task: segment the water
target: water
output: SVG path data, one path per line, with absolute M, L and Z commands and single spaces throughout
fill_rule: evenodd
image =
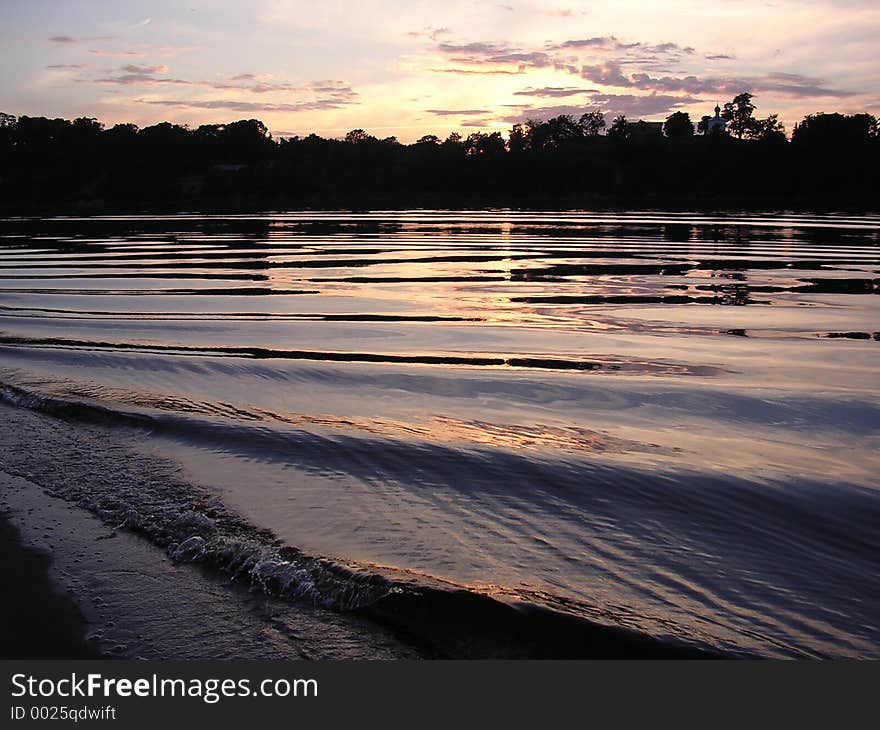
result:
M 393 591 L 461 588 L 505 602 L 520 602 L 703 649 L 764 656 L 880 657 L 880 450 L 879 298 L 880 218 L 846 216 L 451 212 L 299 213 L 257 216 L 153 216 L 3 221 L 0 227 L 0 392 L 6 403 L 50 413 L 77 427 L 133 439 L 141 453 L 181 465 L 175 489 L 162 491 L 162 508 L 191 509 L 186 492 L 212 494 L 235 519 L 297 550 L 277 556 L 268 537 L 250 575 L 273 589 L 345 610 L 374 603 Z M 159 543 L 172 549 L 191 534 L 210 541 L 226 530 L 191 521 L 182 532 L 150 506 L 128 476 L 79 485 L 69 499 L 124 500 Z M 15 451 L 34 469 L 49 457 Z

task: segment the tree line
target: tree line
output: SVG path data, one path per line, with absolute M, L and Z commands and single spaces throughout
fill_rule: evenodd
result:
M 599 110 L 514 124 L 506 138 L 498 132 L 423 136 L 412 144 L 402 144 L 394 137 L 380 139 L 359 128 L 339 140 L 312 135 L 274 140 L 263 122 L 253 119 L 190 128 L 165 122 L 141 129 L 130 123 L 106 128 L 93 117 L 70 120 L 0 114 L 0 207 L 6 213 L 178 209 L 234 210 L 306 207 L 497 206 L 529 207 L 626 206 L 638 205 L 761 208 L 774 207 L 876 209 L 880 184 L 878 121 L 869 114 L 816 113 L 796 124 L 789 139 L 775 114 L 759 119 L 752 94 L 742 93 L 723 106 L 727 133 L 719 133 L 705 116 L 695 124 L 686 112 L 674 112 L 662 123 L 632 122 L 619 115 L 606 127 L 605 117 Z

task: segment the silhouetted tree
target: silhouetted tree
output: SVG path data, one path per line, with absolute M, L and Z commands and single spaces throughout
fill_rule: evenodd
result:
M 748 133 L 755 128 L 755 121 L 753 115 L 756 107 L 753 103 L 753 94 L 746 92 L 739 94 L 730 102 L 725 103 L 721 113 L 722 118 L 726 120 L 729 131 L 741 139 Z
M 530 128 L 531 149 L 548 149 L 557 148 L 572 141 L 582 138 L 584 134 L 583 127 L 569 115 L 560 115 L 541 122 L 528 121 L 527 124 Z
M 582 131 L 584 136 L 591 137 L 599 135 L 601 131 L 605 128 L 606 124 L 604 116 L 600 111 L 591 111 L 583 114 L 579 119 L 578 124 Z
M 503 139 L 500 133 L 496 132 L 488 134 L 480 132 L 474 132 L 466 139 L 464 143 L 466 154 L 472 156 L 476 155 L 497 156 L 502 154 L 507 150 Z
M 773 114 L 764 119 L 756 119 L 749 129 L 747 130 L 746 135 L 749 139 L 757 139 L 765 141 L 780 141 L 785 140 L 785 128 L 783 124 L 779 122 L 777 114 Z
M 237 121 L 220 127 L 218 135 L 218 143 L 224 151 L 223 157 L 225 162 L 244 164 L 253 163 L 265 158 L 274 146 L 269 130 L 261 121 L 254 119 Z
M 869 115 L 814 114 L 797 124 L 790 144 L 776 115 L 756 120 L 751 96 L 747 96 L 742 140 L 666 139 L 655 124 L 630 124 L 622 114 L 611 123 L 606 136 L 588 133 L 570 114 L 513 125 L 506 143 L 501 134 L 476 131 L 465 139 L 453 132 L 443 142 L 431 134 L 410 145 L 391 137 L 380 140 L 358 129 L 341 139 L 326 139 L 314 134 L 274 140 L 263 123 L 254 119 L 189 128 L 165 122 L 140 130 L 134 125 L 120 124 L 107 129 L 90 116 L 74 120 L 5 115 L 0 124 L 0 207 L 6 215 L 43 214 L 73 210 L 236 209 L 337 206 L 344 207 L 494 205 L 518 206 L 603 204 L 613 201 L 649 200 L 657 204 L 711 205 L 874 206 L 880 197 L 880 148 L 875 117 Z M 677 116 L 670 115 L 665 132 L 669 135 Z M 600 130 L 598 112 L 591 112 L 596 128 Z
M 667 138 L 687 138 L 694 136 L 694 126 L 691 121 L 688 113 L 680 111 L 676 111 L 667 118 L 664 124 L 663 131 Z
M 16 118 L 12 115 L 0 112 L 0 180 L 2 180 L 4 175 L 3 168 L 9 165 L 9 159 L 12 155 L 12 143 Z
M 369 134 L 364 129 L 355 129 L 350 131 L 345 135 L 344 140 L 346 143 L 353 144 L 359 144 L 371 141 L 376 141 L 375 137 Z
M 830 114 L 820 113 L 806 116 L 800 123 L 795 126 L 792 136 L 792 142 L 799 145 L 832 146 L 859 145 L 878 138 L 878 122 L 874 116 L 867 114 L 845 115 L 837 113 Z
M 532 125 L 517 123 L 511 128 L 508 138 L 508 148 L 510 152 L 516 154 L 525 152 L 531 149 L 531 141 Z
M 73 131 L 79 135 L 86 136 L 86 135 L 96 137 L 104 129 L 104 125 L 94 118 L 85 117 L 81 117 L 74 120 L 71 126 Z
M 106 134 L 113 137 L 124 138 L 130 140 L 134 140 L 136 137 L 139 130 L 138 125 L 131 123 L 121 123 L 115 125 L 106 132 Z
M 629 139 L 631 135 L 630 128 L 626 116 L 621 114 L 614 119 L 607 133 L 607 136 L 614 139 L 623 140 Z
M 181 165 L 188 159 L 184 153 L 191 139 L 191 131 L 185 126 L 176 125 L 167 122 L 163 122 L 143 129 L 138 133 L 138 139 L 147 156 L 162 160 L 171 160 Z
M 451 132 L 443 142 L 443 146 L 450 149 L 462 148 L 463 144 L 462 138 L 460 133 L 456 132 Z
M 854 196 L 862 192 L 874 191 L 875 201 L 880 198 L 877 171 L 880 167 L 880 142 L 877 137 L 877 120 L 870 114 L 845 115 L 820 113 L 806 116 L 795 128 L 792 135 L 793 165 L 798 186 L 830 198 L 843 194 Z

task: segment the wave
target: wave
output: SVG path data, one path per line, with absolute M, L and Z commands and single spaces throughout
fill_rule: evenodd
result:
M 0 305 L 0 313 L 15 313 L 4 316 L 43 316 L 63 318 L 92 318 L 129 319 L 136 318 L 154 320 L 199 320 L 210 319 L 231 320 L 244 319 L 341 322 L 386 322 L 391 323 L 481 322 L 483 318 L 475 317 L 432 315 L 402 315 L 339 313 L 296 313 L 240 312 L 207 313 L 195 312 L 147 312 L 133 311 L 117 312 L 102 310 L 90 310 L 30 307 L 21 307 Z
M 54 337 L 36 338 L 0 335 L 0 345 L 44 347 L 82 348 L 93 350 L 134 351 L 242 357 L 257 359 L 279 359 L 342 362 L 422 364 L 431 365 L 451 365 L 585 371 L 608 371 L 617 373 L 666 374 L 701 376 L 710 376 L 730 372 L 714 366 L 643 360 L 635 358 L 595 359 L 590 360 L 559 357 L 533 357 L 522 355 L 497 356 L 492 355 L 414 354 L 289 350 L 260 347 L 234 346 L 195 346 L 96 341 Z
M 455 401 L 481 399 L 500 399 L 532 407 L 552 403 L 569 408 L 600 412 L 650 409 L 682 409 L 709 421 L 707 427 L 745 425 L 762 427 L 768 424 L 791 431 L 810 432 L 820 428 L 855 435 L 876 434 L 880 429 L 880 404 L 875 397 L 854 398 L 851 394 L 842 394 L 734 389 L 723 383 L 711 388 L 664 384 L 637 388 L 627 382 L 593 379 L 544 378 L 541 369 L 520 372 L 515 380 L 494 375 L 504 373 L 501 369 L 472 367 L 457 371 L 452 379 L 436 368 L 357 368 L 318 362 L 228 355 L 222 349 L 183 348 L 140 343 L 117 347 L 114 343 L 87 342 L 69 339 L 16 337 L 0 334 L 0 353 L 20 366 L 0 369 L 0 377 L 5 375 L 11 384 L 27 385 L 27 371 L 40 363 L 54 371 L 94 372 L 123 369 L 162 374 L 163 381 L 180 393 L 190 394 L 198 383 L 218 379 L 246 399 L 248 389 L 270 381 L 276 389 L 294 383 L 305 388 L 316 386 L 366 393 L 401 392 L 410 397 Z M 69 394 L 95 401 L 110 396 L 115 402 L 166 410 L 162 400 L 141 390 L 113 389 L 97 384 L 64 391 Z M 186 395 L 168 401 L 172 410 L 199 411 L 201 402 Z M 858 332 L 830 333 L 830 339 L 878 339 Z M 265 417 L 266 412 L 243 415 L 239 404 L 233 416 L 254 419 Z M 728 336 L 748 337 L 746 330 L 728 330 Z M 202 412 L 208 415 L 224 415 L 209 407 Z
M 454 493 L 483 505 L 502 504 L 519 526 L 528 514 L 558 514 L 575 521 L 593 551 L 615 560 L 614 579 L 642 591 L 663 591 L 663 582 L 686 587 L 690 598 L 709 607 L 723 600 L 731 613 L 747 615 L 768 598 L 762 586 L 777 593 L 778 622 L 798 613 L 804 600 L 797 587 L 820 574 L 841 585 L 868 576 L 878 549 L 874 527 L 880 519 L 874 489 L 842 484 L 830 486 L 806 481 L 757 481 L 685 471 L 651 470 L 558 454 L 540 458 L 485 444 L 468 448 L 428 440 L 387 438 L 380 434 L 354 435 L 212 419 L 208 411 L 194 414 L 145 412 L 53 395 L 7 383 L 0 385 L 0 401 L 81 425 L 88 424 L 171 439 L 210 452 L 224 452 L 260 462 L 294 466 L 316 476 L 336 472 L 370 483 L 374 478 L 404 484 L 412 494 Z M 690 647 L 702 652 L 740 652 L 743 645 L 719 643 L 717 636 L 671 625 L 661 639 L 645 640 L 645 627 L 658 625 L 657 616 L 634 616 L 574 598 L 520 587 L 462 585 L 431 575 L 384 566 L 340 562 L 281 545 L 271 534 L 246 522 L 188 483 L 149 484 L 146 495 L 135 486 L 101 481 L 101 487 L 77 488 L 67 480 L 55 493 L 94 512 L 107 522 L 143 533 L 180 561 L 197 562 L 277 596 L 307 600 L 335 610 L 360 612 L 426 641 L 447 634 L 459 636 L 460 646 L 447 636 L 433 651 L 450 656 L 497 656 L 524 648 L 522 643 L 485 638 L 496 625 L 532 637 L 534 656 L 592 656 L 583 643 L 587 636 L 608 638 L 608 652 L 625 645 L 639 656 L 666 655 Z M 694 572 L 686 555 L 681 563 L 668 545 L 688 545 L 687 553 L 724 556 L 725 570 L 751 576 L 748 582 L 716 583 L 716 576 Z M 832 625 L 847 601 L 816 605 L 813 620 Z M 779 639 L 778 651 L 789 656 L 800 654 L 796 644 Z M 652 554 L 650 579 L 639 572 L 645 551 Z M 773 630 L 764 623 L 759 643 L 774 645 Z M 468 642 L 459 635 L 462 626 L 476 627 Z M 818 595 L 827 596 L 833 585 L 817 586 Z M 658 589 L 650 584 L 664 575 Z
M 674 636 L 653 636 L 627 627 L 605 624 L 546 606 L 546 595 L 495 587 L 492 595 L 441 578 L 390 567 L 379 570 L 368 564 L 347 563 L 311 554 L 282 543 L 270 531 L 257 527 L 227 508 L 215 497 L 195 485 L 172 478 L 156 480 L 156 466 L 147 468 L 147 481 L 130 480 L 133 461 L 127 465 L 127 480 L 115 480 L 93 475 L 88 487 L 68 478 L 47 478 L 4 464 L 4 471 L 38 481 L 52 495 L 77 504 L 114 528 L 138 533 L 166 551 L 174 563 L 192 563 L 285 601 L 307 601 L 330 610 L 355 613 L 389 627 L 429 656 L 459 658 L 710 658 L 743 655 L 734 651 L 727 653 L 695 640 L 688 642 Z M 48 396 L 7 384 L 1 384 L 0 402 L 67 420 L 154 429 L 157 421 L 154 417 Z M 571 605 L 572 600 L 559 598 L 559 603 Z

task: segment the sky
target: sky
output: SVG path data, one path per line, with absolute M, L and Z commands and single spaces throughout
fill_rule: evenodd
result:
M 0 72 L 0 111 L 19 116 L 94 117 L 108 125 L 131 121 L 142 127 L 163 121 L 193 125 L 260 118 L 276 137 L 314 133 L 336 138 L 355 128 L 409 142 L 425 134 L 507 131 L 517 121 L 595 110 L 632 119 L 661 120 L 676 110 L 688 111 L 695 121 L 743 90 L 754 94 L 758 117 L 776 112 L 789 129 L 806 114 L 824 111 L 880 113 L 880 0 L 579 0 L 507 0 L 501 3 L 466 0 L 319 0 L 182 0 L 0 0 L 0 42 L 4 51 Z

